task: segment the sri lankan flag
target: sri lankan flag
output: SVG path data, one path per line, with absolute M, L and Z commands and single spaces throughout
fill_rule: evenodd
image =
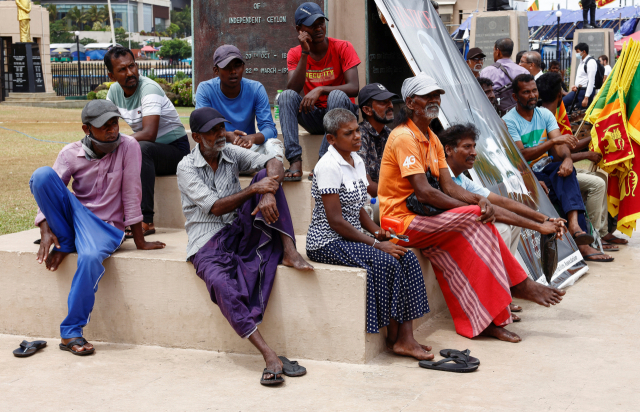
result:
M 561 104 L 558 107 L 556 113 L 556 119 L 560 130 L 562 135 L 571 135 L 573 134 L 568 116 L 564 103 L 561 100 Z
M 630 40 L 623 48 L 621 55 L 600 91 L 587 111 L 586 119 L 593 123 L 591 149 L 603 155 L 599 166 L 609 174 L 608 197 L 608 207 L 611 214 L 618 217 L 618 230 L 630 236 L 636 227 L 636 220 L 640 218 L 640 190 L 637 190 L 640 168 L 640 71 L 637 67 L 640 63 L 640 42 Z
M 604 7 L 606 5 L 613 2 L 615 0 L 596 0 L 596 4 L 598 8 Z
M 539 0 L 534 0 L 534 1 L 530 6 L 528 9 L 528 11 L 538 11 L 539 9 Z

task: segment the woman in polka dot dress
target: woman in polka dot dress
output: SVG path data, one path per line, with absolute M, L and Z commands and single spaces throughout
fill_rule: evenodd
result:
M 330 148 L 315 167 L 312 188 L 312 195 L 316 201 L 310 226 L 307 236 L 307 255 L 311 260 L 322 263 L 363 268 L 367 270 L 367 288 L 366 333 L 378 333 L 380 328 L 387 327 L 387 346 L 399 355 L 412 356 L 420 360 L 434 359 L 430 353 L 431 347 L 420 345 L 413 336 L 412 320 L 420 317 L 429 312 L 425 284 L 419 263 L 414 253 L 389 241 L 391 233 L 383 230 L 373 222 L 363 208 L 367 195 L 368 182 L 363 160 L 356 154 L 362 144 L 356 117 L 347 109 L 333 109 L 325 115 L 323 122 Z M 376 233 L 375 239 L 360 232 L 362 226 L 371 233 Z

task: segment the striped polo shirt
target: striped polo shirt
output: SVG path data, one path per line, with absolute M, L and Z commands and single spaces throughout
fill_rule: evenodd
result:
M 110 88 L 107 95 L 107 100 L 111 101 L 117 106 L 122 117 L 135 133 L 142 130 L 142 120 L 144 116 L 160 115 L 159 125 L 156 139 L 156 143 L 169 144 L 186 135 L 185 129 L 173 104 L 166 96 L 162 88 L 154 81 L 144 76 L 139 76 L 139 82 L 135 93 L 129 97 L 125 97 L 122 87 L 118 83 L 114 83 Z

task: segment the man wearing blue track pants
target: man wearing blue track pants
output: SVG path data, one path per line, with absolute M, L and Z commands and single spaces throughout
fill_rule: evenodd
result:
M 68 299 L 68 314 L 62 323 L 60 329 L 62 341 L 59 348 L 81 356 L 93 354 L 95 349 L 83 336 L 83 327 L 88 324 L 99 282 L 105 271 L 103 261 L 119 248 L 124 238 L 124 226 L 131 226 L 137 248 L 147 250 L 164 248 L 166 244 L 159 242 L 145 242 L 142 227 L 140 166 L 142 153 L 136 139 L 119 133 L 118 120 L 120 116 L 117 108 L 112 102 L 104 100 L 89 101 L 81 113 L 85 138 L 63 147 L 52 167 L 41 167 L 34 172 L 29 182 L 31 190 L 39 208 L 35 224 L 40 227 L 41 237 L 37 259 L 39 263 L 45 262 L 46 268 L 54 272 L 69 253 L 78 252 L 77 270 L 73 278 Z M 66 187 L 73 177 L 72 194 Z

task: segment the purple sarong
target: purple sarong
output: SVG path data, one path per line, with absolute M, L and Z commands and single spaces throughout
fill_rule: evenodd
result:
M 245 338 L 251 335 L 262 321 L 275 278 L 276 269 L 283 257 L 283 247 L 280 233 L 284 233 L 295 241 L 293 226 L 287 202 L 281 186 L 275 194 L 279 218 L 273 225 L 267 225 L 259 211 L 255 216 L 250 215 L 263 196 L 255 195 L 245 202 L 238 210 L 238 216 L 231 225 L 227 226 L 213 236 L 191 259 L 198 276 L 205 281 L 213 302 L 217 304 L 221 311 L 238 335 Z M 267 176 L 265 168 L 252 178 L 251 185 Z

